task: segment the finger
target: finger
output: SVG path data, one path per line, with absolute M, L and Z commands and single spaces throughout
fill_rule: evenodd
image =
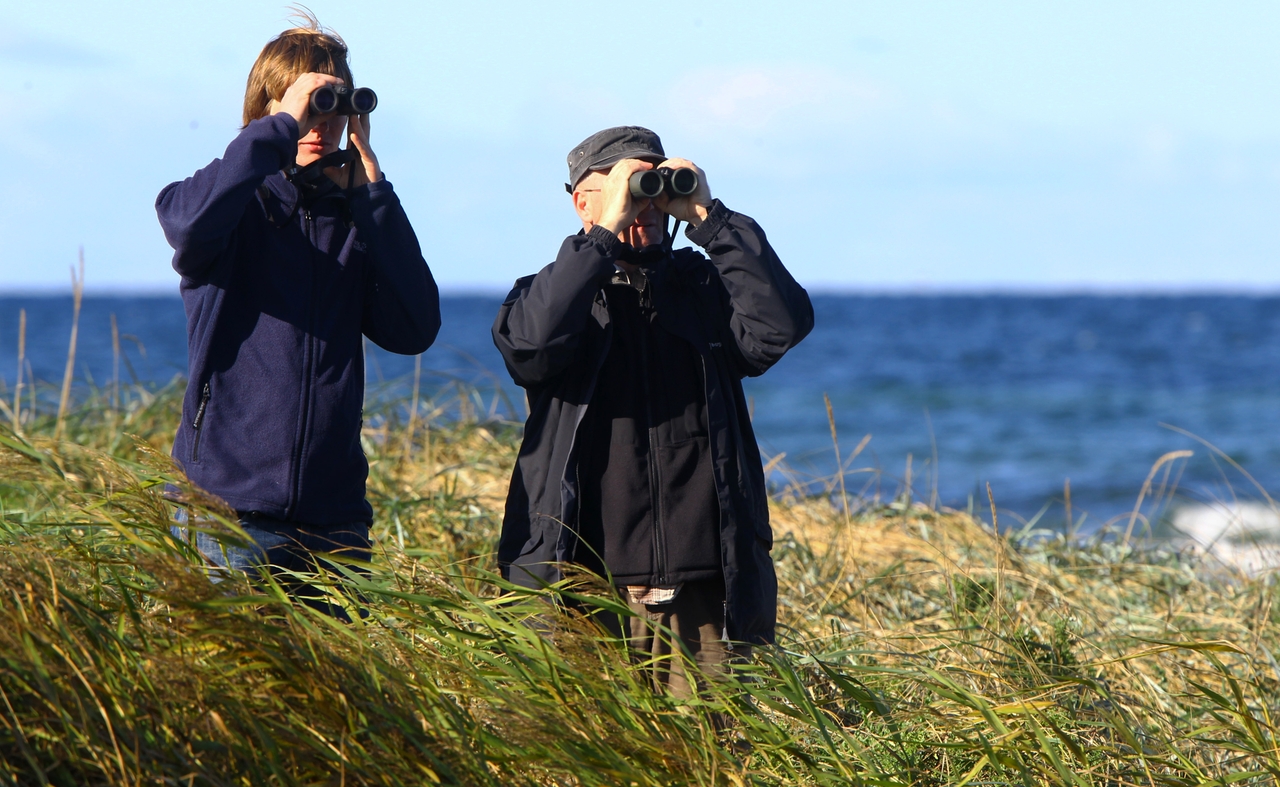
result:
M 628 177 L 635 172 L 654 168 L 652 163 L 636 159 L 623 159 L 616 163 L 610 172 L 610 176 L 617 177 Z
M 630 200 L 630 192 L 627 184 L 629 180 L 635 173 L 652 168 L 652 164 L 635 159 L 623 159 L 615 164 L 609 173 L 606 182 L 626 200 Z
M 355 146 L 361 158 L 361 163 L 368 177 L 371 181 L 377 177 L 380 172 L 380 168 L 376 156 L 372 150 L 368 139 L 367 134 L 363 135 L 354 132 L 350 136 L 352 142 Z
M 686 168 L 694 170 L 701 177 L 703 172 L 696 164 L 689 160 L 681 158 L 672 158 L 664 162 L 661 166 L 672 169 L 677 169 Z
M 309 112 L 311 94 L 323 86 L 335 84 L 341 84 L 342 80 L 331 75 L 315 72 L 311 72 L 301 75 L 291 89 L 297 88 L 302 93 L 301 98 L 306 104 Z M 324 115 L 316 115 L 313 119 L 322 120 L 334 117 L 334 112 Z
M 372 158 L 372 153 L 366 139 L 362 138 L 358 132 L 351 132 L 348 138 L 351 145 L 353 145 L 363 158 Z
M 366 114 L 352 116 L 351 121 L 352 128 L 356 134 L 360 137 L 363 142 L 367 143 L 369 136 L 369 116 Z
M 370 156 L 370 151 L 368 125 L 368 115 L 354 115 L 350 117 L 351 123 L 349 130 L 353 142 L 363 155 Z

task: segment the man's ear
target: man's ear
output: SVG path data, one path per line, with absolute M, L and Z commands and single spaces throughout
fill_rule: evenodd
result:
M 576 190 L 572 194 L 572 198 L 575 210 L 585 227 L 589 230 L 594 223 L 589 207 L 586 193 Z

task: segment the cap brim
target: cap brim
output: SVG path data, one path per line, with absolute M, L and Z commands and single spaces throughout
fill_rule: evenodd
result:
M 582 180 L 592 172 L 607 170 L 620 161 L 627 159 L 635 159 L 657 164 L 667 159 L 665 155 L 656 154 L 646 150 L 630 150 L 614 154 L 592 164 L 571 184 L 566 184 L 567 190 L 571 193 Z
M 588 167 L 587 172 L 598 171 L 610 168 L 621 160 L 630 159 L 636 159 L 653 163 L 660 163 L 666 160 L 665 156 L 642 150 L 631 150 L 618 153 L 594 163 Z
M 632 158 L 656 164 L 666 160 L 667 156 L 643 149 L 632 149 L 615 153 L 591 164 L 570 184 L 566 184 L 566 190 L 570 193 L 592 172 L 607 170 L 620 161 Z

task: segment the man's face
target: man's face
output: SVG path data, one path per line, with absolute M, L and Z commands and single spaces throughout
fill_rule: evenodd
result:
M 619 239 L 638 249 L 663 242 L 665 215 L 653 205 L 652 200 L 642 200 L 644 206 L 630 227 L 618 233 Z M 598 222 L 603 211 L 602 186 L 609 171 L 593 171 L 581 181 L 575 189 L 575 193 L 580 193 L 586 198 L 585 215 L 580 211 L 586 230 Z
M 341 142 L 347 123 L 347 117 L 336 115 L 317 125 L 307 134 L 298 141 L 298 150 L 296 158 L 297 165 L 301 167 L 309 164 L 324 156 L 337 151 Z

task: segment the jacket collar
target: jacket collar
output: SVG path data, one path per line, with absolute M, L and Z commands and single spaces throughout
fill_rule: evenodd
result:
M 272 194 L 285 203 L 292 204 L 301 199 L 304 204 L 312 204 L 323 199 L 336 198 L 347 199 L 346 192 L 328 177 L 323 177 L 316 181 L 316 186 L 306 186 L 300 187 L 287 177 L 283 171 L 279 171 L 267 177 L 264 184 Z
M 614 285 L 631 286 L 641 290 L 647 285 L 649 298 L 659 323 L 664 329 L 688 342 L 701 352 L 705 349 L 706 339 L 697 311 L 696 295 L 680 286 L 681 277 L 673 275 L 674 256 L 669 254 L 656 263 L 642 269 L 639 275 L 644 279 L 633 279 L 620 269 L 616 270 L 608 282 Z M 604 320 L 609 320 L 606 306 Z M 602 292 L 601 296 L 607 299 L 607 293 Z
M 338 207 L 336 215 L 349 216 L 347 193 L 326 177 L 317 189 L 301 189 L 281 171 L 268 176 L 259 188 L 259 192 L 265 198 L 265 192 L 275 197 L 278 202 L 278 207 L 266 206 L 267 211 L 274 216 L 271 221 L 276 224 L 289 223 L 302 207 L 311 208 L 319 203 L 332 200 Z M 321 211 L 325 215 L 329 215 L 329 211 Z

